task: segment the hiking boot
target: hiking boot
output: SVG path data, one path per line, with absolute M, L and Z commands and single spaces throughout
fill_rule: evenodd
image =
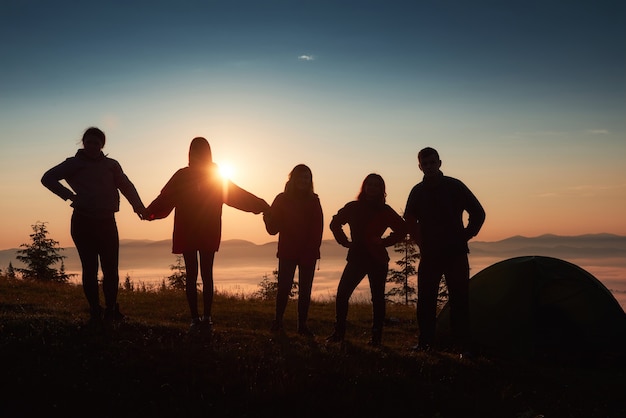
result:
M 199 332 L 201 324 L 201 319 L 198 317 L 194 317 L 196 318 L 192 318 L 192 320 L 190 324 L 189 331 L 191 333 Z
M 381 345 L 382 339 L 382 330 L 378 329 L 373 329 L 371 338 L 368 343 L 368 345 L 377 347 Z
M 428 352 L 432 349 L 430 345 L 426 344 L 418 344 L 411 347 L 411 350 L 414 352 Z
M 110 322 L 117 322 L 122 321 L 125 319 L 125 315 L 122 314 L 119 309 L 119 304 L 116 303 L 114 307 L 114 308 L 107 307 L 104 312 L 104 320 Z
M 90 308 L 90 322 L 101 321 L 102 319 L 103 309 L 100 305 L 93 307 Z
M 336 331 L 326 338 L 326 341 L 332 343 L 336 343 L 343 342 L 344 338 L 344 334 L 340 332 Z
M 273 320 L 271 326 L 270 331 L 274 333 L 279 333 L 283 332 L 283 326 L 282 321 L 277 320 Z
M 307 337 L 313 337 L 315 336 L 313 332 L 305 325 L 302 325 L 298 327 L 298 334 Z

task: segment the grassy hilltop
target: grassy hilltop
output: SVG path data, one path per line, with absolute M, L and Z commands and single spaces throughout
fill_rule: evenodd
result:
M 624 356 L 596 358 L 570 363 L 558 359 L 520 360 L 483 356 L 464 358 L 453 352 L 414 353 L 409 349 L 416 341 L 415 310 L 411 307 L 389 304 L 382 348 L 368 347 L 371 307 L 365 300 L 351 305 L 346 344 L 325 344 L 334 322 L 333 302 L 313 302 L 310 312 L 310 327 L 318 336 L 311 340 L 295 333 L 295 301 L 289 302 L 286 319 L 286 335 L 276 336 L 268 332 L 274 309 L 273 302 L 217 293 L 213 311 L 214 327 L 212 335 L 188 335 L 187 305 L 182 291 L 120 291 L 119 302 L 128 320 L 100 334 L 84 326 L 88 316 L 81 286 L 36 283 L 0 278 L 0 416 L 13 417 L 57 414 L 68 417 L 149 417 L 172 416 L 257 417 L 270 416 L 317 417 L 354 416 L 479 417 L 626 417 L 623 387 L 626 377 Z

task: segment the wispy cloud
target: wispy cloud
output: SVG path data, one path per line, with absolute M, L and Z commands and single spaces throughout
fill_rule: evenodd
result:
M 608 135 L 610 132 L 608 130 L 604 129 L 590 129 L 592 130 L 587 130 L 587 133 L 594 135 Z
M 316 58 L 312 55 L 311 55 L 303 54 L 305 55 L 300 55 L 298 58 L 298 60 L 303 61 L 314 61 L 315 59 Z

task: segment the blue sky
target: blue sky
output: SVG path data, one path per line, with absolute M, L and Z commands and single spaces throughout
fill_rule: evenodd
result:
M 271 203 L 292 167 L 301 162 L 310 165 L 327 220 L 344 204 L 355 197 L 364 175 L 378 171 L 387 181 L 388 202 L 401 214 L 411 187 L 421 179 L 415 153 L 425 145 L 440 149 L 444 173 L 461 179 L 475 192 L 487 210 L 487 223 L 477 239 L 496 240 L 513 235 L 566 234 L 608 232 L 626 234 L 626 167 L 626 5 L 617 1 L 185 1 L 122 2 L 9 1 L 0 6 L 0 42 L 4 65 L 0 66 L 0 173 L 6 180 L 0 187 L 3 236 L 0 248 L 9 248 L 27 241 L 32 222 L 47 221 L 51 233 L 65 245 L 69 245 L 69 206 L 43 188 L 38 181 L 45 170 L 75 153 L 83 130 L 97 125 L 109 135 L 105 152 L 120 162 L 148 205 L 176 169 L 185 165 L 188 145 L 194 136 L 205 136 L 211 142 L 216 162 L 234 166 L 233 181 Z M 241 238 L 260 243 L 274 239 L 265 233 L 260 217 L 225 209 L 224 238 Z M 121 238 L 168 239 L 171 234 L 171 220 L 148 223 L 138 221 L 124 203 L 118 218 Z

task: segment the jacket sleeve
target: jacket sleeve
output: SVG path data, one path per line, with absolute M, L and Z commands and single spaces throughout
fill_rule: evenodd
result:
M 123 171 L 121 166 L 116 160 L 112 160 L 115 165 L 115 176 L 116 186 L 129 202 L 133 208 L 135 212 L 139 213 L 145 209 L 145 207 L 134 185 Z
M 469 214 L 467 227 L 465 228 L 466 234 L 467 241 L 477 235 L 482 227 L 486 218 L 486 214 L 484 209 L 481 204 L 472 192 L 466 187 L 466 197 L 467 201 L 466 210 Z
M 343 225 L 348 224 L 348 205 L 346 205 L 335 214 L 332 219 L 330 223 L 330 229 L 333 234 L 336 241 L 341 245 L 345 247 L 350 247 L 350 242 L 348 238 L 343 229 Z
M 404 218 L 408 231 L 408 233 L 413 241 L 420 247 L 422 243 L 421 226 L 418 222 L 417 218 L 414 212 L 415 210 L 416 190 L 417 189 L 413 188 L 410 193 L 406 204 L 404 214 Z
M 315 198 L 315 207 L 316 205 L 314 220 L 313 220 L 315 227 L 313 230 L 314 237 L 313 237 L 318 249 L 321 245 L 324 225 L 323 213 L 321 205 L 319 198 Z
M 162 219 L 168 217 L 176 205 L 177 185 L 177 174 L 174 175 L 166 184 L 161 191 L 157 198 L 153 200 L 147 208 L 148 218 L 149 220 Z
M 64 200 L 71 199 L 75 194 L 72 190 L 64 186 L 60 181 L 68 177 L 73 172 L 71 160 L 73 159 L 70 158 L 45 172 L 41 179 L 41 183 L 52 192 Z
M 265 200 L 262 199 L 243 189 L 230 181 L 228 181 L 225 192 L 224 201 L 227 205 L 243 211 L 250 212 L 257 214 L 265 211 L 270 207 Z
M 393 231 L 390 235 L 386 237 L 382 240 L 385 247 L 390 247 L 403 240 L 406 236 L 408 232 L 408 226 L 404 219 L 391 208 L 392 207 L 387 206 L 388 220 L 389 228 Z
M 281 195 L 277 195 L 272 204 L 269 210 L 265 211 L 263 215 L 263 218 L 266 230 L 270 235 L 274 235 L 279 234 L 280 230 L 282 206 L 281 201 L 282 203 Z

